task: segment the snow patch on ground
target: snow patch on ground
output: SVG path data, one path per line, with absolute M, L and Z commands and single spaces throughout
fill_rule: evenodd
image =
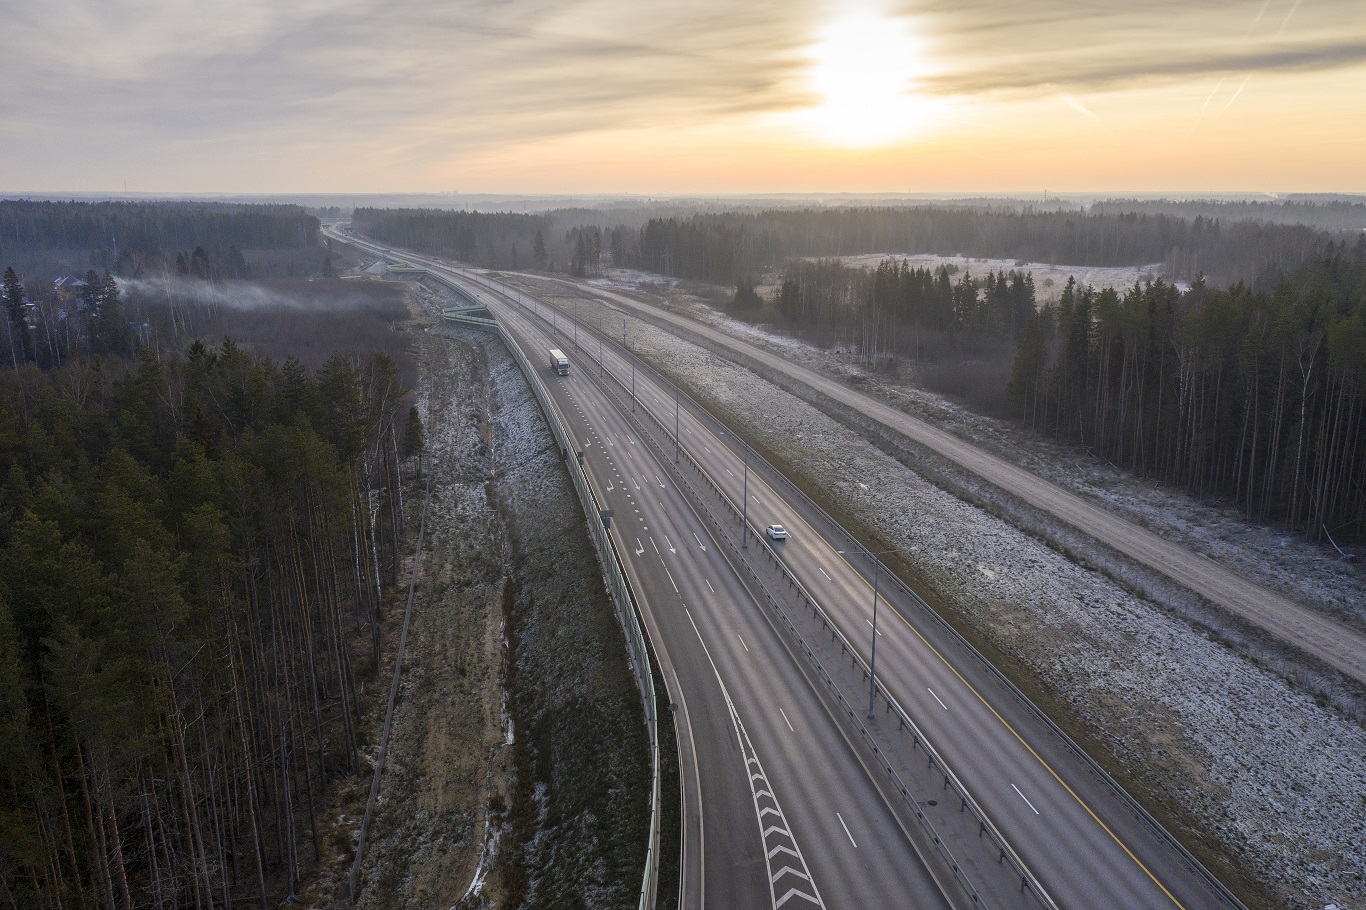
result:
M 1162 273 L 1162 263 L 1133 267 L 1108 267 L 1065 265 L 1009 259 L 983 258 L 926 254 L 898 254 L 888 253 L 834 257 L 850 266 L 874 268 L 884 260 L 907 261 L 911 268 L 925 268 L 933 271 L 943 266 L 956 267 L 955 280 L 967 271 L 980 280 L 985 278 L 986 272 L 1015 271 L 1032 273 L 1038 302 L 1050 302 L 1059 299 L 1069 277 L 1074 277 L 1078 287 L 1092 286 L 1096 289 L 1113 288 L 1121 293 L 1138 283 L 1156 280 Z M 1170 282 L 1182 290 L 1189 289 L 1189 282 Z
M 1139 779 L 1169 796 L 1246 862 L 1286 906 L 1363 908 L 1366 859 L 1366 732 L 1190 625 L 993 516 L 947 493 L 821 412 L 749 371 L 638 320 L 632 324 L 632 343 L 643 358 L 678 376 L 708 402 L 752 429 L 764 445 L 789 453 L 793 463 L 837 503 L 888 539 L 906 540 L 925 578 L 995 644 L 1016 655 L 1066 699 Z M 1028 442 L 1018 460 L 1074 487 L 1109 491 L 1118 508 L 1138 509 L 1178 539 L 1187 534 L 1209 547 L 1220 540 L 1258 580 L 1297 567 L 1292 584 L 1323 604 L 1361 602 L 1360 574 L 1348 571 L 1312 581 L 1319 552 L 1311 544 L 1239 522 L 1219 509 L 1150 485 L 1049 444 Z M 921 391 L 883 388 L 881 394 L 990 448 L 1021 446 L 1021 433 Z M 858 368 L 793 341 L 714 315 L 708 320 L 813 365 L 858 373 Z M 1270 550 L 1282 551 L 1282 566 L 1258 567 Z M 696 298 L 673 303 L 685 311 L 702 308 Z

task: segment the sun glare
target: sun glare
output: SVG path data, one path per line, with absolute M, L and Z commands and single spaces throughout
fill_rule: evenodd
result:
M 825 141 L 840 145 L 865 148 L 891 145 L 920 133 L 934 120 L 936 102 L 913 93 L 916 81 L 925 74 L 924 48 L 906 19 L 861 12 L 841 18 L 828 26 L 811 50 L 810 86 L 822 100 L 821 104 L 804 112 L 803 121 Z

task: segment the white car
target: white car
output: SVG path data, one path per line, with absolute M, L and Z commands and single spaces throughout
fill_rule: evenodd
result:
M 782 540 L 787 539 L 789 535 L 785 528 L 779 524 L 771 524 L 765 527 L 765 532 L 770 539 L 777 540 Z

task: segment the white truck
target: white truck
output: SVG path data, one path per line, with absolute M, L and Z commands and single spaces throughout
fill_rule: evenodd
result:
M 551 371 L 558 375 L 567 376 L 569 372 L 569 360 L 563 352 L 557 349 L 549 349 Z

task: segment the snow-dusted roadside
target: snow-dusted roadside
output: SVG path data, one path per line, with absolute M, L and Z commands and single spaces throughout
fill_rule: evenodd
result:
M 1366 732 L 1205 633 L 1006 523 L 927 482 L 922 476 L 813 407 L 742 368 L 654 327 L 632 321 L 632 344 L 646 360 L 678 377 L 702 399 L 746 427 L 768 449 L 780 452 L 843 510 L 887 539 L 905 540 L 916 551 L 918 570 L 955 609 L 997 647 L 1016 656 L 1075 712 L 1144 790 L 1157 794 L 1261 876 L 1275 904 L 1307 909 L 1333 902 L 1344 908 L 1366 908 Z M 1364 599 L 1361 572 L 1333 562 L 1306 541 L 1247 525 L 1225 510 L 1129 479 L 1122 472 L 1017 434 L 1006 425 L 970 414 L 933 395 L 884 386 L 878 389 L 913 411 L 1086 494 L 1099 496 L 1191 546 L 1230 561 L 1252 576 L 1339 615 L 1359 614 Z M 802 344 L 731 322 L 674 291 L 671 302 L 812 366 L 853 373 L 854 368 Z
M 636 273 L 622 271 L 599 283 L 618 291 L 648 289 L 658 302 L 753 344 L 759 345 L 798 363 L 852 383 L 896 407 L 978 445 L 1193 550 L 1231 566 L 1250 579 L 1359 628 L 1366 629 L 1366 561 L 1346 562 L 1331 547 L 1317 545 L 1300 535 L 1245 520 L 1236 510 L 1219 501 L 1193 499 L 1178 488 L 1140 479 L 1106 461 L 1025 432 L 1007 422 L 977 414 L 934 393 L 863 368 L 852 355 L 820 349 L 802 341 L 731 318 L 673 285 L 641 281 Z

